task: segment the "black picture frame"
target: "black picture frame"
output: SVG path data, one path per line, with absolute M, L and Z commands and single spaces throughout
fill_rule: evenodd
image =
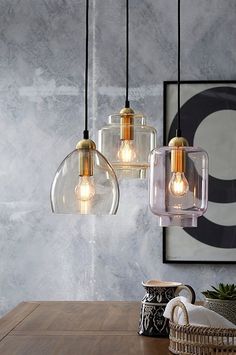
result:
M 205 260 L 207 259 L 199 260 L 193 260 L 186 258 L 186 260 L 176 260 L 168 259 L 167 254 L 167 244 L 168 232 L 172 227 L 168 228 L 164 227 L 163 230 L 163 245 L 162 252 L 163 263 L 178 264 L 236 264 L 236 247 L 235 250 L 235 260 Z M 177 81 L 164 81 L 163 84 L 163 146 L 168 145 L 168 139 L 167 137 L 169 132 L 167 130 L 167 107 L 168 101 L 167 95 L 168 85 L 177 85 Z M 210 85 L 214 86 L 214 85 L 227 87 L 227 85 L 236 85 L 236 80 L 215 80 L 205 81 L 207 80 L 197 81 L 192 80 L 190 81 L 181 81 L 181 85 L 187 84 L 192 85 L 200 85 L 198 84 L 205 85 L 203 84 Z M 236 95 L 235 97 L 235 103 L 236 101 Z M 177 102 L 176 105 L 177 108 Z

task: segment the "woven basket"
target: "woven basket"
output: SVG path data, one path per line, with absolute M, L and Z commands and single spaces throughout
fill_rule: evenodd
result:
M 214 328 L 198 326 L 194 326 L 189 324 L 189 319 L 187 310 L 184 304 L 178 300 L 172 309 L 171 318 L 169 323 L 170 329 L 170 333 L 169 337 L 170 341 L 169 349 L 171 353 L 175 354 L 188 355 L 197 355 L 222 354 L 227 355 L 236 354 L 236 329 L 230 329 Z M 177 307 L 179 307 L 183 310 L 184 318 L 185 325 L 179 325 L 174 322 L 174 312 Z

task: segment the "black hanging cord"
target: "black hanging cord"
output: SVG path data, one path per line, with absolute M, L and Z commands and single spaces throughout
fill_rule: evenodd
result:
M 180 118 L 181 118 L 180 111 L 180 63 L 181 59 L 180 54 L 180 41 L 181 37 L 180 26 L 180 0 L 178 0 L 178 51 L 178 77 L 177 84 L 178 88 L 177 92 L 178 98 L 178 115 L 177 126 L 176 135 L 177 137 L 181 137 L 181 133 Z
M 88 123 L 88 50 L 89 30 L 89 0 L 85 0 L 86 4 L 86 21 L 85 40 L 85 47 L 86 45 L 85 52 L 85 90 L 84 97 L 85 103 L 84 101 L 85 107 L 84 106 L 85 113 L 85 125 L 83 135 L 84 139 L 88 139 L 89 138 Z
M 125 104 L 125 108 L 129 108 L 130 107 L 129 98 L 129 0 L 126 0 L 126 95 Z

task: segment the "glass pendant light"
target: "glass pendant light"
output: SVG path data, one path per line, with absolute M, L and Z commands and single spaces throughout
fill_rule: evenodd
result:
M 119 200 L 119 188 L 115 172 L 109 162 L 100 152 L 96 150 L 96 146 L 94 142 L 89 139 L 88 122 L 88 40 L 89 30 L 88 26 L 89 16 L 89 0 L 86 0 L 86 42 L 85 65 L 85 128 L 83 134 L 83 139 L 76 144 L 76 149 L 69 154 L 61 163 L 55 175 L 51 189 L 51 201 L 52 211 L 56 213 L 94 214 L 115 214 L 118 208 Z
M 145 178 L 147 169 L 149 165 L 148 157 L 151 150 L 155 148 L 156 144 L 156 130 L 152 127 L 146 125 L 146 121 L 142 114 L 136 114 L 132 108 L 130 108 L 129 95 L 129 0 L 126 0 L 126 94 L 125 107 L 117 114 L 110 115 L 108 125 L 102 128 L 99 132 L 99 148 L 104 155 L 106 155 L 119 177 L 138 178 Z
M 180 111 L 180 0 L 178 0 L 178 124 L 175 137 L 171 139 L 167 147 L 163 147 L 153 150 L 150 155 L 150 172 L 149 187 L 150 207 L 152 212 L 159 217 L 159 226 L 197 227 L 197 218 L 204 214 L 207 208 L 208 192 L 208 156 L 206 152 L 200 148 L 190 147 L 186 139 L 182 137 L 180 123 L 181 116 Z

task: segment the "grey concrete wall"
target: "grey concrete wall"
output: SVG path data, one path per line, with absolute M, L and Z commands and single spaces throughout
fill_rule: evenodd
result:
M 83 121 L 84 10 L 84 0 L 0 0 L 0 154 L 1 158 L 0 185 L 0 311 L 1 315 L 22 300 L 140 300 L 143 294 L 141 281 L 148 278 L 173 279 L 191 284 L 199 293 L 201 289 L 217 281 L 231 281 L 235 275 L 236 266 L 178 265 L 163 265 L 161 229 L 157 227 L 156 219 L 148 209 L 146 181 L 130 181 L 121 183 L 121 202 L 117 216 L 102 217 L 53 215 L 50 210 L 49 197 L 50 184 L 61 160 L 70 152 L 81 137 Z M 132 105 L 138 111 L 142 111 L 148 118 L 149 122 L 157 128 L 159 141 L 162 137 L 162 81 L 176 79 L 176 0 L 130 0 L 131 16 L 130 80 Z M 236 79 L 236 35 L 235 22 L 236 0 L 182 0 L 183 26 L 182 74 L 184 79 Z M 118 111 L 124 104 L 124 1 L 106 0 L 91 0 L 90 127 L 95 139 L 97 131 L 106 121 L 109 114 Z

